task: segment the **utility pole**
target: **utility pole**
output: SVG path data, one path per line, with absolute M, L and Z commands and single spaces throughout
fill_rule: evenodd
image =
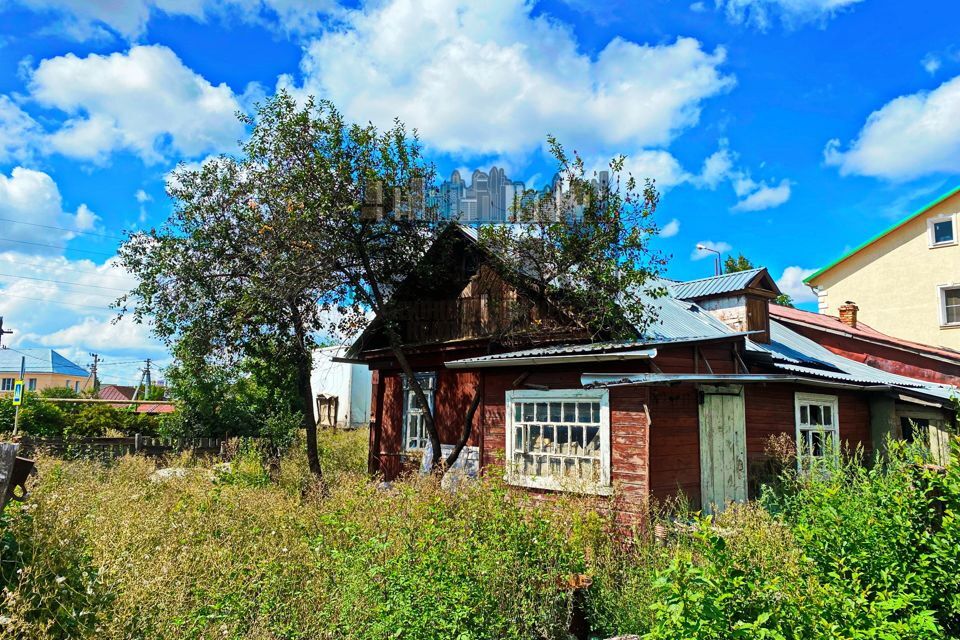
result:
M 151 368 L 150 370 L 151 363 L 151 359 L 147 357 L 145 364 L 144 376 L 145 380 L 145 388 L 144 399 L 150 399 L 150 396 L 152 387 Z
M 0 342 L 2 342 L 2 339 L 3 335 L 7 334 L 11 334 L 14 332 L 11 330 L 4 330 L 3 327 L 3 318 L 4 317 L 0 316 Z
M 21 356 L 21 364 L 19 378 L 17 382 L 20 386 L 22 395 L 22 386 L 25 373 L 25 356 Z M 18 428 L 20 408 L 20 404 L 18 403 L 15 408 L 15 419 L 13 432 L 13 436 L 18 435 Z M 22 396 L 21 397 L 21 403 L 22 401 Z
M 88 354 L 92 357 L 93 362 L 91 367 L 91 371 L 93 378 L 93 391 L 95 395 L 99 389 L 98 368 L 99 357 L 97 353 L 92 353 Z
M 142 370 L 141 377 L 136 387 L 133 395 L 132 400 L 137 400 L 141 388 L 143 384 L 146 373 L 146 370 Z

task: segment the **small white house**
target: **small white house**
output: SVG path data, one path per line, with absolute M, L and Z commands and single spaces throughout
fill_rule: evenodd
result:
M 371 395 L 371 373 L 366 365 L 335 362 L 333 358 L 344 355 L 348 345 L 338 345 L 315 350 L 313 354 L 313 370 L 311 376 L 311 382 L 314 398 L 335 396 L 337 400 L 337 426 L 347 428 L 365 427 L 369 424 Z M 319 416 L 316 403 L 313 410 Z

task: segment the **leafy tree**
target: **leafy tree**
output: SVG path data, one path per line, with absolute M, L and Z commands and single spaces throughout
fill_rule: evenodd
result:
M 741 253 L 736 257 L 729 255 L 726 257 L 723 264 L 724 268 L 724 273 L 730 273 L 750 270 L 756 268 L 752 262 Z
M 182 437 L 262 436 L 268 416 L 278 413 L 300 415 L 300 401 L 293 383 L 294 374 L 287 367 L 277 367 L 274 359 L 248 357 L 236 362 L 222 362 L 213 357 L 203 358 L 192 352 L 186 340 L 174 347 L 175 362 L 167 370 L 167 380 L 178 405 L 176 413 L 162 417 L 162 430 L 168 435 Z
M 151 317 L 155 333 L 170 345 L 185 342 L 196 358 L 211 358 L 224 366 L 279 346 L 282 356 L 274 360 L 275 367 L 291 366 L 292 383 L 307 434 L 307 453 L 311 472 L 321 477 L 310 378 L 315 332 L 322 327 L 319 301 L 330 288 L 315 244 L 317 212 L 290 198 L 290 160 L 304 150 L 287 144 L 301 139 L 297 128 L 306 122 L 278 121 L 269 108 L 261 109 L 256 120 L 241 118 L 254 129 L 238 158 L 223 156 L 205 163 L 200 170 L 179 166 L 167 188 L 175 211 L 161 228 L 131 235 L 119 250 L 121 264 L 139 279 L 136 288 L 117 302 L 122 314 L 130 303 L 136 321 Z M 308 132 L 307 141 L 316 138 Z

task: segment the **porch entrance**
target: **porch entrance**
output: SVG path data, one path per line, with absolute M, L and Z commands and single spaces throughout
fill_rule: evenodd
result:
M 743 387 L 736 385 L 704 385 L 700 387 L 699 418 L 701 494 L 702 509 L 706 514 L 722 510 L 729 501 L 745 501 L 747 496 L 745 422 Z

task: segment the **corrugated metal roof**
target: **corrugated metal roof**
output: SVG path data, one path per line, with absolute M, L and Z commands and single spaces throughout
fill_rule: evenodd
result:
M 706 278 L 671 284 L 672 293 L 678 298 L 683 299 L 695 299 L 701 297 L 735 292 L 746 289 L 754 278 L 766 269 L 758 268 L 749 270 L 734 272 Z
M 701 308 L 696 303 L 677 299 L 672 293 L 669 283 L 662 281 L 652 283 L 652 288 L 663 287 L 669 292 L 666 296 L 654 297 L 647 293 L 639 294 L 642 301 L 656 318 L 643 332 L 646 341 L 665 341 L 719 338 L 735 334 L 733 330 Z
M 34 348 L 16 349 L 2 348 L 0 352 L 0 371 L 19 373 L 22 357 L 25 357 L 26 369 L 27 373 L 51 373 L 86 377 L 90 374 L 86 369 L 74 363 L 52 349 L 38 349 Z
M 793 331 L 777 321 L 771 321 L 771 341 L 769 345 L 756 343 L 747 338 L 747 352 L 767 354 L 773 358 L 775 368 L 807 376 L 827 379 L 859 385 L 884 385 L 916 390 L 928 395 L 947 400 L 958 394 L 954 387 L 927 382 L 887 372 L 836 354 L 813 341 Z
M 554 356 L 595 354 L 600 353 L 615 353 L 626 350 L 708 340 L 715 340 L 718 336 L 695 336 L 683 338 L 590 343 L 557 345 L 495 354 L 447 362 L 447 366 L 536 358 L 546 358 Z M 729 332 L 723 336 L 731 338 L 748 335 L 738 333 Z

